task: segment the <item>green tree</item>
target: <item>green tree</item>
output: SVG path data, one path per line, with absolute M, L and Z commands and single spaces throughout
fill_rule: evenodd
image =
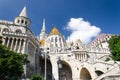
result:
M 110 51 L 111 49 L 112 56 L 111 56 L 113 60 L 120 61 L 120 35 L 114 35 L 116 36 L 112 36 L 109 41 L 108 40 Z
M 33 75 L 30 80 L 43 80 L 43 78 L 38 74 L 34 75 Z
M 27 56 L 27 55 L 20 53 L 18 53 L 11 51 L 6 47 L 2 45 L 0 45 L 0 80 L 4 80 L 8 78 L 10 80 L 15 80 L 22 75 L 24 71 L 23 66 L 24 64 L 28 63 Z

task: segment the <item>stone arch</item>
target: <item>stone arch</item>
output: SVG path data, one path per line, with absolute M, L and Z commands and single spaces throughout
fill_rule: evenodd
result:
M 73 80 L 72 77 L 72 71 L 71 67 L 67 62 L 63 61 L 62 62 L 62 66 L 61 73 L 60 78 L 61 76 L 61 80 Z
M 22 33 L 23 32 L 19 29 L 18 29 L 14 32 L 18 33 Z
M 91 80 L 93 80 L 97 77 L 97 74 L 95 73 L 95 69 L 93 65 L 94 64 L 87 63 L 85 63 L 81 65 L 80 74 L 80 80 L 90 80 L 89 78 L 91 78 Z M 89 75 L 89 76 L 88 79 L 84 79 L 86 75 L 84 74 L 84 70 L 87 72 L 85 73 Z M 84 76 L 83 79 L 82 78 L 82 76 Z
M 50 60 L 48 58 L 47 60 L 46 64 L 47 62 L 46 69 L 46 80 L 52 80 L 53 78 L 52 69 L 52 65 Z M 45 60 L 44 56 L 40 56 L 39 59 L 39 67 L 40 71 L 39 72 L 44 79 L 45 73 Z
M 92 78 L 92 77 L 90 73 L 87 68 L 86 69 L 85 67 L 81 69 L 80 76 L 80 80 L 91 80 Z
M 102 75 L 103 74 L 105 73 L 99 70 L 96 70 L 95 72 L 97 75 L 98 76 Z
M 3 31 L 4 32 L 9 32 L 9 29 L 8 28 L 4 28 Z

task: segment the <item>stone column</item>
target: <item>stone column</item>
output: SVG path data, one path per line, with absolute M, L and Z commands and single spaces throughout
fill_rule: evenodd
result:
M 50 59 L 52 66 L 52 72 L 54 80 L 59 80 L 58 72 L 58 68 L 57 59 L 56 57 L 51 57 L 51 61 Z
M 17 48 L 18 38 L 16 38 L 15 47 L 14 46 L 14 50 L 15 52 Z
M 13 50 L 13 46 L 14 38 L 12 38 L 12 42 L 10 48 L 12 50 Z
M 85 60 L 87 60 L 86 53 L 85 54 Z
M 7 48 L 10 42 L 10 38 L 8 36 L 7 46 Z
M 27 39 L 24 39 L 23 44 L 22 51 L 20 52 L 24 53 L 27 53 L 28 51 L 28 43 Z
M 84 62 L 85 60 L 85 52 L 84 54 Z
M 80 60 L 80 54 L 78 54 L 79 58 L 78 56 L 79 59 L 77 60 Z
M 21 38 L 20 40 L 18 50 L 17 52 L 20 52 L 22 42 Z
M 82 54 L 82 62 L 83 60 L 83 52 Z
M 5 41 L 6 37 L 3 37 L 2 40 L 2 42 L 3 40 L 2 45 L 5 45 Z

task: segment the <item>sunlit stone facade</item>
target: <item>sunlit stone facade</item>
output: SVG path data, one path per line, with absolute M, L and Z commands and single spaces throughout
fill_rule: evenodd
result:
M 108 58 L 110 54 L 111 54 L 109 49 L 108 46 L 109 45 L 107 41 L 110 39 L 113 34 L 101 34 L 97 37 L 92 42 L 87 45 L 84 45 L 80 39 L 79 39 L 74 42 L 66 41 L 63 36 L 65 35 L 60 33 L 56 26 L 52 26 L 54 27 L 48 35 L 47 32 L 45 24 L 45 20 L 43 20 L 43 24 L 38 40 L 36 37 L 32 32 L 30 29 L 31 20 L 29 18 L 27 14 L 26 7 L 24 7 L 19 16 L 15 18 L 13 22 L 12 21 L 0 20 L 0 43 L 11 49 L 9 50 L 15 51 L 19 53 L 27 54 L 28 55 L 28 59 L 30 63 L 26 65 L 24 65 L 24 74 L 27 78 L 34 74 L 39 74 L 45 77 L 45 74 L 47 80 L 60 80 L 58 79 L 65 80 L 106 80 L 110 77 L 118 79 L 119 77 L 120 70 L 119 66 L 119 62 L 115 62 L 111 60 L 106 62 L 106 58 Z M 59 62 L 57 61 L 61 61 L 61 68 L 59 68 Z M 46 70 L 46 74 L 45 73 Z
M 1 43 L 6 46 L 11 50 L 16 52 L 26 54 L 28 55 L 28 59 L 30 62 L 29 64 L 25 65 L 24 66 L 24 73 L 26 74 L 23 74 L 27 77 L 28 77 L 34 73 L 35 71 L 35 56 L 38 51 L 39 47 L 39 42 L 33 33 L 31 32 L 30 27 L 31 22 L 27 15 L 26 8 L 27 7 L 24 7 L 19 16 L 14 19 L 14 22 L 10 21 L 2 20 L 0 20 L 0 31 Z

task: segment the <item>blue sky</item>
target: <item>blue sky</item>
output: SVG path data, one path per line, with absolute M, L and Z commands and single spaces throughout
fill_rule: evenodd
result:
M 13 21 L 15 17 L 19 15 L 24 6 L 28 7 L 27 8 L 28 15 L 32 22 L 31 29 L 35 34 L 36 35 L 38 35 L 40 32 L 42 25 L 42 21 L 44 17 L 46 19 L 46 23 L 47 33 L 51 33 L 50 32 L 53 26 L 52 25 L 58 26 L 57 27 L 62 34 L 64 34 L 65 38 L 68 39 L 68 37 L 71 38 L 71 41 L 74 37 L 72 36 L 75 36 L 75 40 L 76 39 L 78 38 L 82 39 L 83 42 L 86 43 L 90 42 L 93 37 L 95 37 L 100 33 L 101 33 L 120 34 L 120 0 L 0 0 L 0 19 L 4 20 L 8 20 Z M 91 32 L 91 36 L 89 33 L 87 32 Z M 76 36 L 74 35 L 78 35 L 80 36 Z

